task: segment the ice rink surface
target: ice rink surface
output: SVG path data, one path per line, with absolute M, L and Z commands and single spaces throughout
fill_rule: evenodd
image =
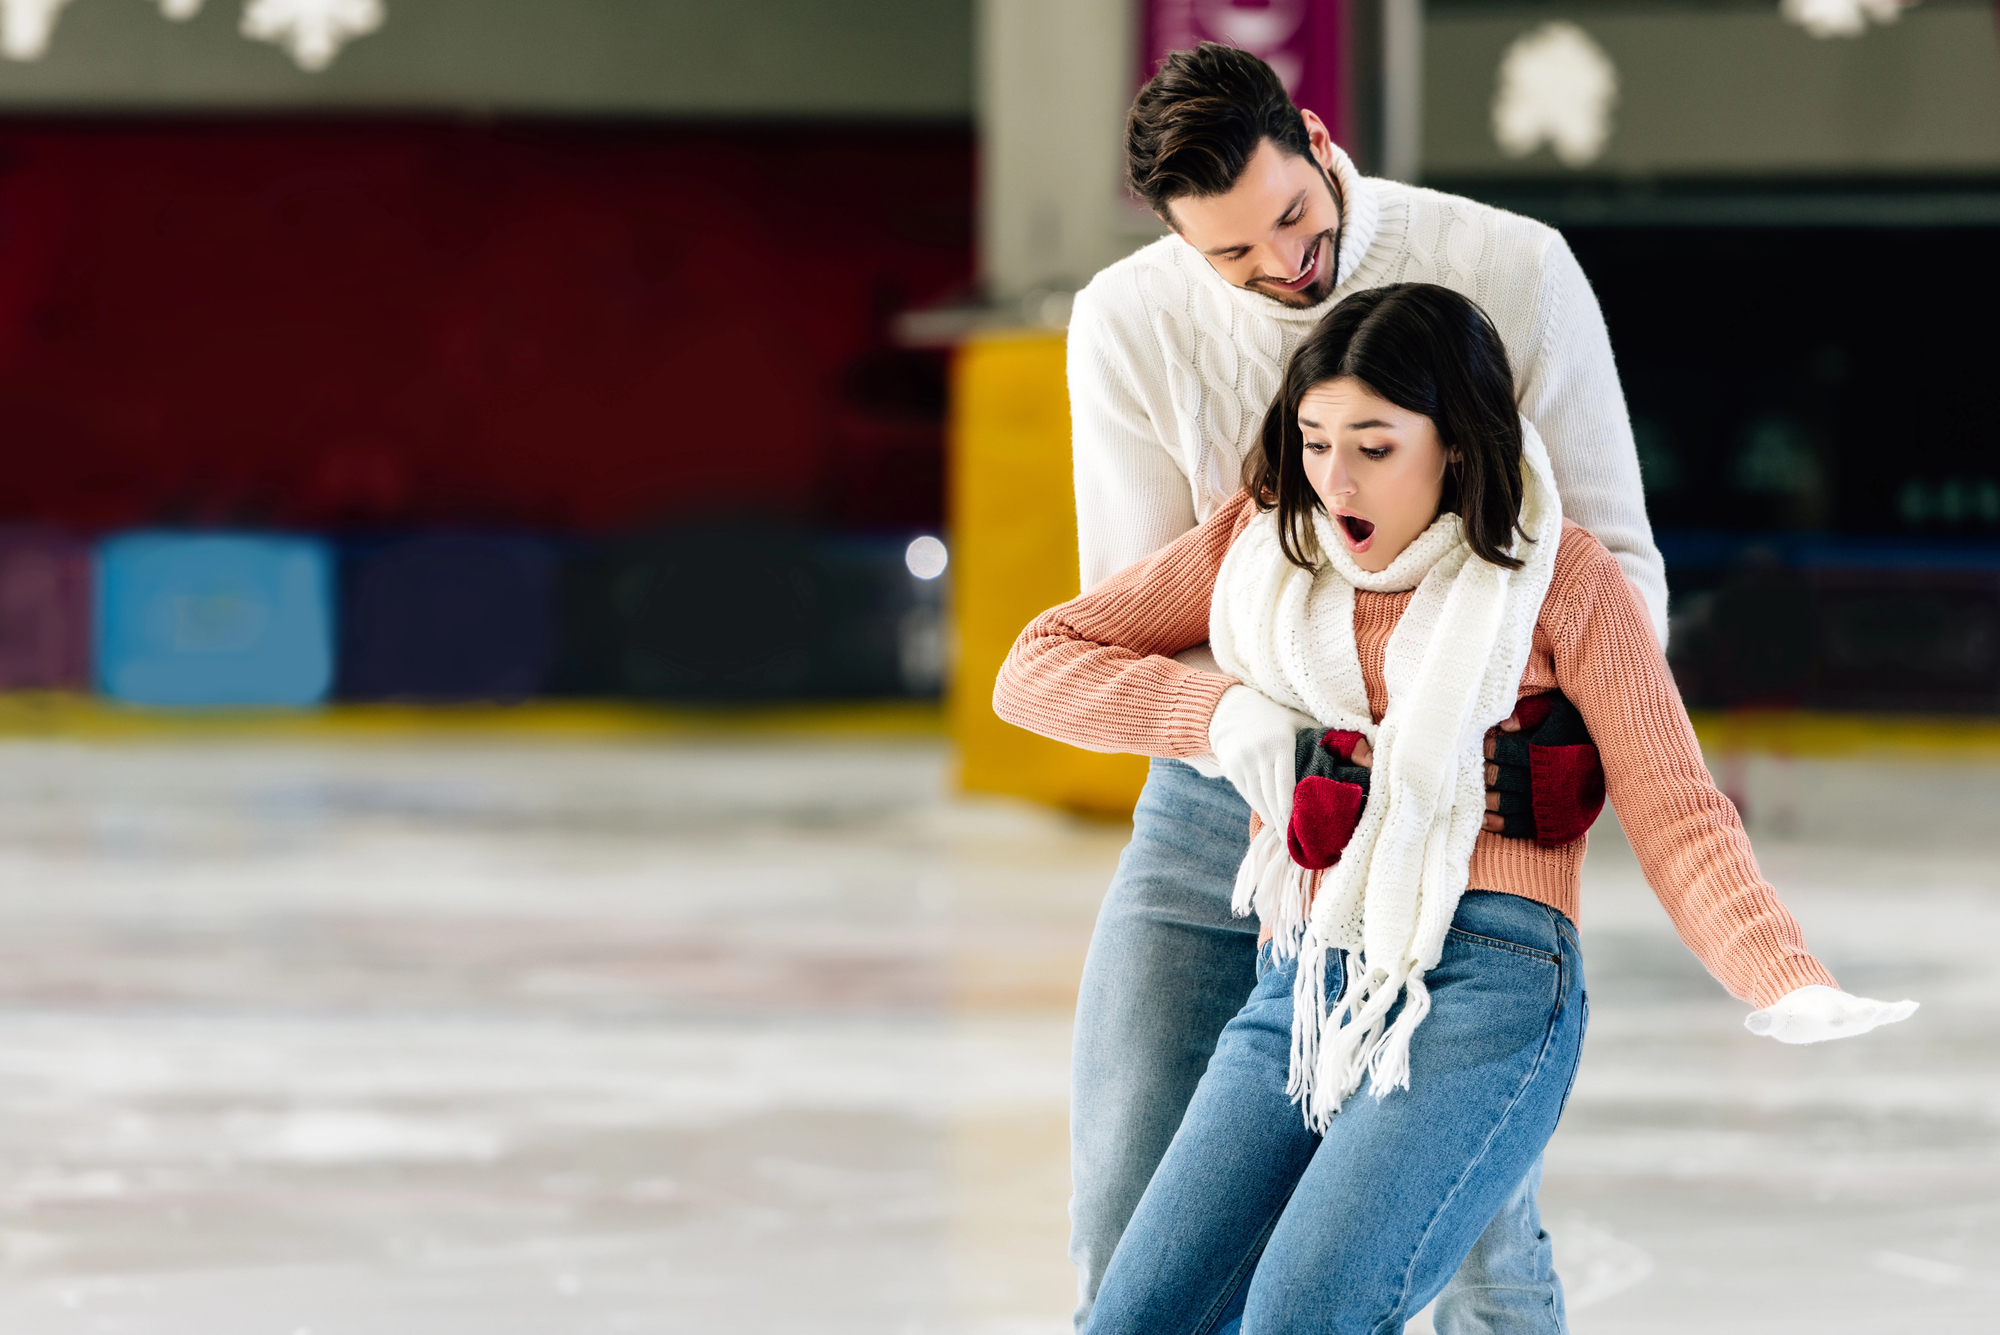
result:
M 571 1331 L 1051 1335 L 1065 1329 L 1073 1279 L 1063 1256 L 1068 1012 L 1092 917 L 1125 831 L 1005 802 L 948 798 L 949 755 L 931 742 L 229 742 L 197 738 L 104 745 L 0 743 L 0 1326 L 9 1335 L 570 1335 Z M 1608 817 L 1590 853 L 1582 930 L 1593 1013 L 1583 1072 L 1549 1157 L 1543 1200 L 1579 1335 L 1985 1330 L 2000 1305 L 2000 767 L 1968 763 L 1751 761 L 1731 765 L 1767 870 L 1849 991 L 1926 1003 L 1911 1023 L 1851 1042 L 1794 1050 L 1743 1033 L 1742 1013 L 1679 944 Z

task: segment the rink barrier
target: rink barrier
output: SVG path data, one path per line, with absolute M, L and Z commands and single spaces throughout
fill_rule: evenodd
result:
M 1663 530 L 1658 535 L 1673 594 L 1669 655 L 1684 698 L 1691 708 L 1738 709 L 1780 706 L 1831 713 L 2000 716 L 2000 544 L 1964 533 L 1949 537 L 1919 534 L 1735 533 Z
M 1083 751 L 1027 732 L 999 719 L 992 709 L 992 687 L 999 668 L 1022 628 L 1045 609 L 1076 596 L 1079 586 L 1064 342 L 1062 334 L 1040 331 L 979 335 L 954 349 L 947 429 L 947 502 L 953 549 L 956 656 L 947 709 L 958 750 L 960 786 L 967 791 L 1024 797 L 1067 809 L 1111 816 L 1130 815 L 1147 772 L 1145 758 Z
M 324 701 L 333 682 L 335 630 L 333 554 L 328 543 L 310 536 L 231 532 L 138 531 L 110 537 L 98 544 L 94 566 L 93 648 L 95 685 L 104 695 L 131 704 L 155 707 L 309 707 Z
M 1805 759 L 1890 758 L 2000 762 L 2000 719 L 1985 717 L 1832 712 L 1805 710 L 1695 710 L 1689 712 L 1704 751 L 1723 754 L 1740 753 L 1767 754 Z
M 0 692 L 0 737 L 114 742 L 206 738 L 393 742 L 404 738 L 543 739 L 552 741 L 645 740 L 715 736 L 903 741 L 940 739 L 947 734 L 943 710 L 935 700 L 893 700 L 795 705 L 678 706 L 632 702 L 543 700 L 509 704 L 334 703 L 315 710 L 243 709 L 198 711 L 135 707 L 78 692 Z
M 947 551 L 937 535 L 892 531 L 828 531 L 789 521 L 732 522 L 707 518 L 612 535 L 548 535 L 448 529 L 325 535 L 244 530 L 162 529 L 110 533 L 93 543 L 49 527 L 0 524 L 0 692 L 96 692 L 133 709 L 310 710 L 332 703 L 484 705 L 556 700 L 656 704 L 670 711 L 889 701 L 936 702 L 948 669 L 949 570 L 913 567 L 913 540 Z
M 87 689 L 90 681 L 91 651 L 91 554 L 89 546 L 71 535 L 43 526 L 13 526 L 0 530 L 0 691 Z
M 352 539 L 342 544 L 339 578 L 338 697 L 358 701 L 520 701 L 542 694 L 553 652 L 553 596 L 558 562 L 552 544 L 531 536 L 466 532 L 418 533 Z

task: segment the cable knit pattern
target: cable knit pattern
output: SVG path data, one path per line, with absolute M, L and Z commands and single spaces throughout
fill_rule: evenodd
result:
M 1566 522 L 1546 599 L 1539 612 L 1519 695 L 1560 688 L 1575 702 L 1600 750 L 1611 800 L 1650 884 L 1685 943 L 1732 994 L 1762 1008 L 1805 984 L 1838 985 L 1807 949 L 1797 923 L 1762 876 L 1735 809 L 1715 787 L 1643 607 L 1613 557 L 1590 533 Z M 1205 642 L 1216 575 L 1236 537 L 1258 513 L 1248 495 L 1240 494 L 1198 527 L 1085 595 L 1043 614 L 1021 635 L 995 683 L 995 709 L 1018 726 L 1085 748 L 1187 759 L 1207 751 L 1207 719 L 1233 678 L 1175 663 L 1170 656 Z M 1467 876 L 1470 887 L 1516 894 L 1549 905 L 1580 923 L 1580 875 L 1586 840 L 1553 850 L 1483 831 L 1476 839 Z M 1374 723 L 1385 713 L 1387 648 L 1413 594 L 1358 591 L 1353 606 L 1355 644 Z
M 1640 591 L 1657 637 L 1664 643 L 1666 592 L 1663 567 L 1645 513 L 1637 456 L 1607 332 L 1591 287 L 1559 233 L 1542 224 L 1458 197 L 1359 175 L 1337 150 L 1334 168 L 1348 206 L 1336 287 L 1325 303 L 1300 311 L 1226 283 L 1187 243 L 1170 234 L 1106 268 L 1077 296 L 1069 331 L 1068 366 L 1082 587 L 1090 589 L 1204 521 L 1234 495 L 1266 409 L 1277 393 L 1283 368 L 1300 340 L 1337 301 L 1354 291 L 1405 281 L 1439 282 L 1477 301 L 1495 323 L 1515 371 L 1520 411 L 1539 429 L 1548 449 L 1564 512 L 1603 540 Z

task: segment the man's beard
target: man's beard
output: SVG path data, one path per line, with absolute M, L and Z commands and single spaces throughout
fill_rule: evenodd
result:
M 1264 280 L 1258 280 L 1247 286 L 1247 290 L 1255 291 L 1280 304 L 1295 308 L 1308 308 L 1324 301 L 1336 285 L 1338 258 L 1336 246 L 1338 227 L 1324 231 L 1314 238 L 1312 253 L 1325 255 L 1322 271 L 1309 287 L 1296 290 L 1273 289 L 1264 285 Z

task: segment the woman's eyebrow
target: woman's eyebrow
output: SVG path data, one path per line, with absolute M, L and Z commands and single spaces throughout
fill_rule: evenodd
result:
M 1383 429 L 1392 429 L 1392 424 L 1388 421 L 1377 419 L 1370 419 L 1359 422 L 1350 423 L 1345 426 L 1344 430 Z

